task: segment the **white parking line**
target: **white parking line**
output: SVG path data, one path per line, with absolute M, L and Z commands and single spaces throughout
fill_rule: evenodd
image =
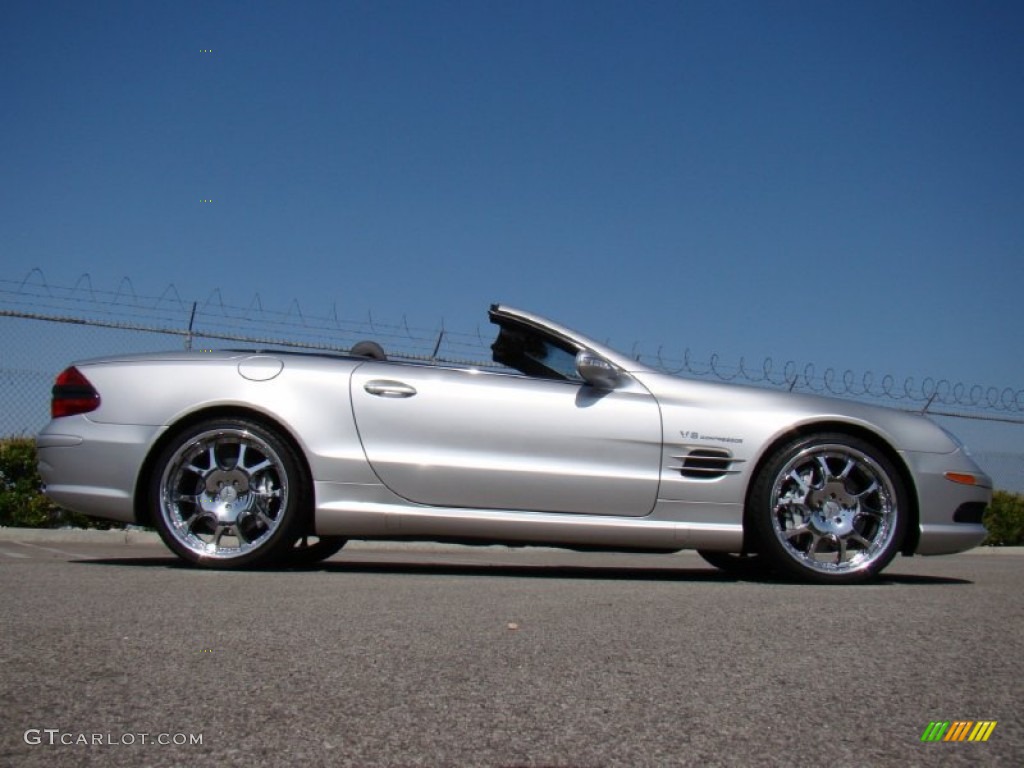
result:
M 55 548 L 42 546 L 26 542 L 13 542 L 20 546 L 52 553 L 72 558 L 78 558 L 82 555 Z M 27 555 L 21 555 L 24 557 Z
M 8 550 L 0 550 L 0 555 L 1 555 L 13 558 L 27 558 L 30 556 L 25 554 L 7 551 Z

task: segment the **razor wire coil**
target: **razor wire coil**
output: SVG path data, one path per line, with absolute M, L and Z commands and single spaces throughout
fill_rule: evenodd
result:
M 404 315 L 400 322 L 383 322 L 369 313 L 364 320 L 340 317 L 336 303 L 326 315 L 305 312 L 296 298 L 284 311 L 266 308 L 258 293 L 244 307 L 226 301 L 220 289 L 214 287 L 204 300 L 185 301 L 173 283 L 156 296 L 141 295 L 128 277 L 122 278 L 114 292 L 96 288 L 89 273 L 82 274 L 71 286 L 51 284 L 37 267 L 20 281 L 0 280 L 0 316 L 180 337 L 187 348 L 198 339 L 271 347 L 345 353 L 368 335 L 383 344 L 394 359 L 492 368 L 489 342 L 478 327 L 473 331 L 451 330 L 443 321 L 432 329 L 412 326 Z M 814 363 L 801 364 L 789 359 L 780 366 L 769 356 L 752 366 L 741 356 L 737 365 L 728 365 L 717 352 L 700 362 L 687 347 L 679 359 L 671 359 L 660 346 L 653 355 L 638 353 L 639 344 L 632 345 L 633 359 L 662 371 L 683 376 L 854 399 L 889 402 L 898 407 L 942 415 L 997 419 L 1024 423 L 1024 389 L 963 383 L 946 378 L 878 376 L 870 370 L 859 374 L 850 369 L 824 368 L 820 374 Z

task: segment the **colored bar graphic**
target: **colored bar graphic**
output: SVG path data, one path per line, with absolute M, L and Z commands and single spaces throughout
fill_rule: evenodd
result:
M 968 738 L 969 741 L 987 741 L 989 738 L 997 723 L 997 721 L 979 721 Z
M 943 741 L 962 741 L 965 739 L 970 728 L 974 723 L 970 721 L 954 721 L 949 731 Z
M 933 721 L 928 724 L 920 738 L 921 742 L 962 742 L 966 741 L 981 742 L 988 741 L 998 721 Z
M 945 734 L 950 725 L 950 721 L 934 721 L 929 723 L 921 737 L 922 742 L 940 741 Z

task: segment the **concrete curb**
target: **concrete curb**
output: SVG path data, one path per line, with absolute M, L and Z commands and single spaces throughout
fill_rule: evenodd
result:
M 0 541 L 55 544 L 68 543 L 107 545 L 158 545 L 163 543 L 156 532 L 139 529 L 120 530 L 62 529 L 41 529 L 0 527 Z M 512 552 L 528 550 L 552 549 L 543 547 L 511 547 L 503 545 L 463 545 L 433 542 L 420 542 L 377 540 L 368 541 L 352 540 L 345 548 L 352 550 L 368 550 L 387 551 L 404 550 L 446 552 L 491 551 Z M 1024 547 L 978 547 L 963 554 L 993 556 L 1024 555 Z
M 108 545 L 115 544 L 156 544 L 161 542 L 157 533 L 140 529 L 124 530 L 101 530 L 66 528 L 60 529 L 41 529 L 2 527 L 0 531 L 0 541 L 55 544 L 66 543 L 78 543 Z

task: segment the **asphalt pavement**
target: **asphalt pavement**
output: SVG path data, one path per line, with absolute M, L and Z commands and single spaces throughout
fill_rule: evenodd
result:
M 1024 604 L 1021 550 L 982 551 L 937 558 L 899 558 L 876 583 L 854 588 L 729 579 L 693 555 L 582 554 L 552 550 L 357 543 L 315 568 L 221 573 L 185 567 L 148 533 L 0 531 L 0 708 L 0 766 L 445 766 L 594 768 L 620 766 L 959 766 L 1024 764 Z M 921 741 L 930 722 L 996 722 L 986 741 Z

